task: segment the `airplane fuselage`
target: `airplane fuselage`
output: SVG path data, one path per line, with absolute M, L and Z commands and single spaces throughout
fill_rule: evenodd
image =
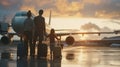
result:
M 16 33 L 21 34 L 23 33 L 24 27 L 24 22 L 27 17 L 27 11 L 24 11 L 16 13 L 13 19 L 12 20 L 12 27 Z M 46 25 L 46 32 L 48 35 L 50 31 L 50 27 L 47 23 Z M 33 14 L 32 19 L 34 19 L 34 15 Z

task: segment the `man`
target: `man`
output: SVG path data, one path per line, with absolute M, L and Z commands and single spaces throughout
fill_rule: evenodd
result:
M 24 37 L 25 49 L 25 53 L 27 57 L 28 55 L 28 45 L 30 45 L 30 56 L 34 56 L 34 51 L 35 51 L 33 47 L 34 44 L 32 44 L 33 37 L 32 39 L 33 35 L 34 23 L 34 22 L 31 17 L 32 15 L 30 9 L 27 13 L 27 17 L 24 22 Z
M 39 52 L 39 45 L 43 43 L 42 42 L 44 39 L 45 33 L 46 35 L 45 22 L 45 18 L 41 15 L 43 15 L 43 10 L 39 10 L 39 15 L 34 18 L 35 29 L 34 38 L 33 44 L 37 44 L 36 43 L 38 37 L 39 42 L 38 47 L 38 54 Z

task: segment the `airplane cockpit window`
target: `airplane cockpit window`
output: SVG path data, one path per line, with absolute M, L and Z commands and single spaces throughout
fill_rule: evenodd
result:
M 16 13 L 15 17 L 16 16 L 27 16 L 27 12 L 24 12 L 20 13 Z
M 27 16 L 27 12 L 19 12 L 14 15 L 16 16 Z M 32 12 L 32 18 L 35 16 Z

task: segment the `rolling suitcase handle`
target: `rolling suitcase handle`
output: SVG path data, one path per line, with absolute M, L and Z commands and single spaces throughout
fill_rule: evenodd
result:
M 57 46 L 62 48 L 63 50 L 63 43 L 62 45 L 60 40 L 57 41 Z

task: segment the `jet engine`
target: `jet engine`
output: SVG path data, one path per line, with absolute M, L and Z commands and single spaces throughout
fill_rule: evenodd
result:
M 8 35 L 9 24 L 4 22 L 1 22 L 0 25 L 0 35 L 2 35 L 1 40 L 0 38 L 1 43 L 5 44 L 9 44 L 10 42 L 10 38 L 6 35 Z
M 75 41 L 75 40 L 73 36 L 68 36 L 65 41 L 67 43 L 65 44 L 72 45 Z
M 6 37 L 8 36 L 4 36 L 1 38 L 1 42 L 4 44 L 9 44 L 10 42 L 10 38 Z

